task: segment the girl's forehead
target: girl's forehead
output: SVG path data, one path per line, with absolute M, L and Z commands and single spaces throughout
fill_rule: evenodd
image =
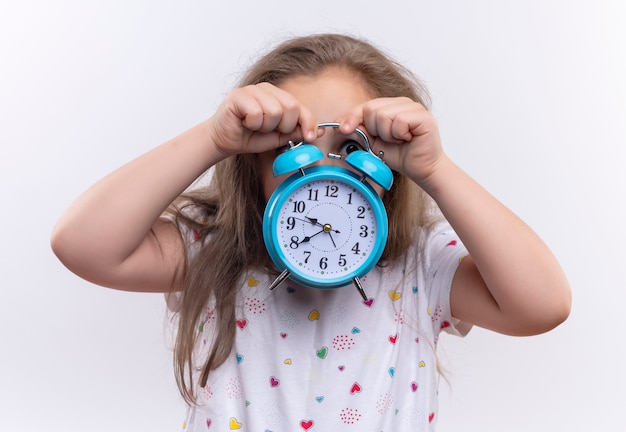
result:
M 356 100 L 365 101 L 374 98 L 368 88 L 357 75 L 343 68 L 330 68 L 314 75 L 299 75 L 286 80 L 277 86 L 287 91 L 303 102 L 309 102 L 316 101 L 335 105 L 341 105 L 343 101 L 350 102 Z

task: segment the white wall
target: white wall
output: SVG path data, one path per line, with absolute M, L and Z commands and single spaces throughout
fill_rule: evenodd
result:
M 464 340 L 446 338 L 444 354 L 451 386 L 443 385 L 440 431 L 494 431 L 625 430 L 623 418 L 626 352 L 620 336 L 626 285 L 624 281 L 626 122 L 626 8 L 621 0 L 432 1 L 416 0 L 375 2 L 342 0 L 237 2 L 199 1 L 18 1 L 0 4 L 0 192 L 2 200 L 0 339 L 0 430 L 128 431 L 133 430 L 178 431 L 184 414 L 175 389 L 164 329 L 164 306 L 160 296 L 123 293 L 92 286 L 71 274 L 54 259 L 47 242 L 55 219 L 82 190 L 116 167 L 209 116 L 252 57 L 278 37 L 309 32 L 342 31 L 363 36 L 384 47 L 419 74 L 430 86 L 445 145 L 451 157 L 536 229 L 556 253 L 571 280 L 575 302 L 570 320 L 553 332 L 535 338 L 515 339 L 476 329 Z

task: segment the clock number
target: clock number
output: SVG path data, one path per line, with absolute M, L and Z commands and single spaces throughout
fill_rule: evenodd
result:
M 318 201 L 318 194 L 319 190 L 318 189 L 312 190 L 314 189 L 309 189 L 308 192 L 309 193 L 308 200 L 311 201 Z
M 361 206 L 358 207 L 359 214 L 358 212 L 357 218 L 363 219 L 365 218 L 364 213 L 365 215 L 365 207 Z
M 305 202 L 303 201 L 296 201 L 294 202 L 293 203 L 293 212 L 296 213 L 302 213 L 305 211 L 306 207 Z
M 320 269 L 324 270 L 327 269 L 328 265 L 327 260 L 328 262 L 328 258 L 326 257 L 322 257 L 319 263 Z
M 306 258 L 304 259 L 304 263 L 308 263 L 308 261 L 312 253 L 310 252 L 312 251 L 304 251 L 304 254 Z
M 358 254 L 360 253 L 360 249 L 358 241 L 351 249 L 354 253 L 354 254 Z
M 347 264 L 346 257 L 346 255 L 344 254 L 340 254 L 339 258 L 338 265 L 343 267 L 344 266 Z
M 347 204 L 350 205 L 352 204 L 352 193 L 348 193 L 348 200 Z
M 293 230 L 295 226 L 295 218 L 293 217 L 288 217 L 287 220 L 287 230 Z
M 368 236 L 368 227 L 365 225 L 361 225 L 360 227 L 361 231 L 359 234 L 360 237 L 364 238 Z
M 335 185 L 330 185 L 326 186 L 326 196 L 328 197 L 337 198 L 338 196 L 339 187 Z
M 297 249 L 299 247 L 300 241 L 299 243 L 299 238 L 296 236 L 292 236 L 291 239 L 290 247 L 293 249 Z

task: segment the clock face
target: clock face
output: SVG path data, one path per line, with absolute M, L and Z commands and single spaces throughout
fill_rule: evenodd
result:
M 273 233 L 273 244 L 274 252 L 299 282 L 322 288 L 326 287 L 330 288 L 349 284 L 355 276 L 362 276 L 375 265 L 381 254 L 386 240 L 387 228 L 386 215 L 377 194 L 368 186 L 348 174 L 325 176 L 316 171 L 317 175 L 300 177 L 282 192 L 276 202 L 269 222 Z

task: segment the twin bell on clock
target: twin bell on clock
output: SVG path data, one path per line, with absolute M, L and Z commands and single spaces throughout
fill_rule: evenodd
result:
M 273 165 L 273 173 L 275 177 L 295 172 L 278 186 L 268 201 L 263 220 L 263 232 L 265 244 L 271 258 L 281 272 L 269 289 L 273 289 L 287 278 L 306 286 L 319 289 L 332 289 L 354 284 L 365 302 L 367 298 L 360 280 L 375 266 L 382 254 L 387 240 L 388 230 L 387 216 L 382 200 L 369 181 L 373 181 L 387 191 L 393 184 L 392 172 L 372 150 L 367 135 L 357 128 L 354 133 L 363 141 L 365 149 L 354 150 L 346 155 L 344 161 L 356 171 L 336 166 L 323 165 L 311 166 L 325 157 L 341 159 L 343 155 L 330 153 L 325 156 L 318 147 L 303 141 L 298 144 L 289 141 L 289 149 L 276 158 Z M 340 123 L 320 123 L 317 128 L 338 128 Z

